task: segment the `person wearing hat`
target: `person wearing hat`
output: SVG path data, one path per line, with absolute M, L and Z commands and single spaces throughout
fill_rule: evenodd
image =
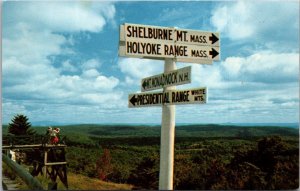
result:
M 51 144 L 58 144 L 59 140 L 58 133 L 59 135 L 60 129 L 59 128 L 55 128 L 52 130 L 51 137 Z

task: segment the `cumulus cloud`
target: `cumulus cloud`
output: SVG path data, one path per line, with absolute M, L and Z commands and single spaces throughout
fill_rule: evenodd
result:
M 249 9 L 245 3 L 244 1 L 240 1 L 236 4 L 228 7 L 226 6 L 222 6 L 218 8 L 217 9 L 211 19 L 212 23 L 217 29 L 219 31 L 228 33 L 228 36 L 233 39 L 238 39 L 248 37 L 253 34 L 255 30 L 255 26 L 248 22 L 251 18 L 249 12 L 246 10 Z
M 224 78 L 230 81 L 238 80 L 267 83 L 282 83 L 295 82 L 298 80 L 299 70 L 299 53 L 280 53 L 264 52 L 260 52 L 254 54 L 247 57 L 230 57 L 226 58 L 224 62 L 221 63 L 221 69 L 223 69 Z
M 11 101 L 5 100 L 3 100 L 3 102 L 2 106 L 3 110 L 5 110 L 8 112 L 3 112 L 2 114 L 2 118 L 5 119 L 10 118 L 10 117 L 15 115 L 18 114 L 23 114 L 28 113 L 28 109 L 27 111 L 24 105 L 17 104 Z
M 4 17 L 6 21 L 17 21 L 21 23 L 31 23 L 34 29 L 40 29 L 61 32 L 78 32 L 82 31 L 97 32 L 101 31 L 107 22 L 105 18 L 112 20 L 114 16 L 115 12 L 114 5 L 104 2 L 100 4 L 96 4 L 89 2 L 67 2 L 69 1 L 61 2 L 47 2 L 40 1 L 36 2 L 6 2 L 4 6 L 5 6 Z
M 147 77 L 161 73 L 163 73 L 164 69 L 164 63 L 163 61 L 159 61 L 147 59 L 127 58 L 123 58 L 119 60 L 118 65 L 119 69 L 127 76 L 125 78 L 127 83 L 132 84 L 134 80 L 137 84 L 139 84 L 141 79 Z
M 99 60 L 95 59 L 92 59 L 88 60 L 86 62 L 82 63 L 81 67 L 83 70 L 96 69 L 100 67 L 101 66 L 101 62 Z
M 3 47 L 3 97 L 12 99 L 23 100 L 28 100 L 32 99 L 43 100 L 49 103 L 53 102 L 68 103 L 87 103 L 85 104 L 97 103 L 104 104 L 108 98 L 115 100 L 120 99 L 121 93 L 116 96 L 111 93 L 114 88 L 119 84 L 119 80 L 113 76 L 107 76 L 101 73 L 101 62 L 97 59 L 89 59 L 82 63 L 77 63 L 68 59 L 60 62 L 50 58 L 57 56 L 69 56 L 75 54 L 73 47 L 75 39 L 71 35 L 72 39 L 68 39 L 63 33 L 71 34 L 78 32 L 100 32 L 106 24 L 114 20 L 115 10 L 114 5 L 110 3 L 78 2 L 4 2 Z
M 70 61 L 71 60 L 67 60 L 63 62 L 62 65 L 61 69 L 62 71 L 71 72 L 77 72 L 78 70 L 79 69 L 75 67 Z
M 298 50 L 299 43 L 294 41 L 299 38 L 299 2 L 289 1 L 278 1 L 274 2 L 264 1 L 235 1 L 233 2 L 225 2 L 220 4 L 212 11 L 211 24 L 221 33 L 222 37 L 226 37 L 232 40 L 248 40 L 252 42 L 259 42 L 272 49 L 289 50 L 294 49 Z

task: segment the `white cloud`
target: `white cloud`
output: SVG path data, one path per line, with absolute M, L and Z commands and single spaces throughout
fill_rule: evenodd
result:
M 96 59 L 92 59 L 88 60 L 82 64 L 81 68 L 84 70 L 95 69 L 99 68 L 101 65 L 100 61 Z
M 102 76 L 98 76 L 95 81 L 94 87 L 95 89 L 99 89 L 99 91 L 106 90 L 111 90 L 113 89 L 118 85 L 119 81 L 118 79 L 112 76 L 108 77 Z
M 120 99 L 123 94 L 116 93 L 117 96 L 113 96 L 112 90 L 119 84 L 119 80 L 117 78 L 110 76 L 112 77 L 101 76 L 101 75 L 88 78 L 83 78 L 82 76 L 72 75 L 74 76 L 66 75 L 62 75 L 47 81 L 43 81 L 37 85 L 37 83 L 28 83 L 22 84 L 6 87 L 4 87 L 3 91 L 12 98 L 22 95 L 23 98 L 44 100 L 46 102 L 71 103 L 94 103 L 100 103 L 105 104 L 105 101 L 102 99 L 97 100 L 93 98 L 101 97 L 106 99 L 109 98 L 114 102 L 116 98 Z M 89 100 L 85 100 L 85 98 L 92 98 Z
M 239 39 L 251 36 L 254 32 L 255 30 L 255 26 L 253 26 L 249 21 L 254 18 L 250 18 L 249 10 L 247 9 L 251 9 L 251 7 L 247 6 L 245 2 L 243 1 L 238 1 L 237 3 L 232 6 L 224 6 L 217 8 L 217 9 L 211 19 L 213 25 L 217 27 L 217 31 L 223 32 L 223 31 L 228 33 L 229 37 L 233 39 Z
M 141 79 L 147 77 L 161 73 L 163 73 L 164 69 L 164 63 L 163 61 L 159 61 L 147 59 L 127 58 L 123 58 L 119 60 L 118 65 L 122 73 L 123 72 L 126 76 L 126 82 L 130 83 L 131 85 L 132 81 L 136 81 L 136 84 L 139 84 Z
M 83 71 L 83 72 L 82 76 L 88 78 L 93 78 L 98 76 L 101 74 L 95 69 L 91 69 L 87 70 Z
M 9 112 L 3 112 L 2 115 L 2 119 L 10 119 L 14 116 L 18 114 L 27 114 L 28 112 L 24 106 L 24 105 L 17 104 L 13 102 L 5 100 L 4 101 L 2 104 L 3 111 L 4 110 Z M 6 124 L 8 122 L 7 120 Z
M 16 20 L 23 23 L 31 23 L 35 30 L 39 29 L 55 31 L 60 32 L 79 32 L 81 31 L 98 32 L 102 30 L 106 23 L 106 18 L 113 20 L 115 12 L 114 6 L 112 4 L 103 2 L 99 3 L 70 2 L 66 1 L 61 2 L 57 1 L 49 2 L 35 1 L 37 2 L 6 2 L 6 8 L 4 12 L 4 18 L 9 21 L 13 20 L 14 21 Z
M 62 65 L 61 69 L 62 71 L 73 72 L 77 72 L 78 70 L 79 69 L 75 67 L 70 61 L 71 60 L 67 60 L 63 62 Z
M 23 27 L 15 26 L 14 31 L 10 31 L 6 26 L 3 26 L 3 31 L 8 31 L 14 34 L 18 33 L 18 37 L 3 36 L 3 58 L 5 59 L 11 57 L 16 57 L 24 63 L 32 65 L 36 64 L 42 61 L 43 62 L 47 61 L 47 56 L 51 55 L 55 55 L 64 53 L 64 48 L 63 50 L 62 45 L 66 44 L 67 42 L 64 36 L 53 33 L 49 31 L 33 31 L 29 24 L 26 23 L 27 27 Z
M 223 81 L 222 78 L 221 74 L 218 68 L 217 67 L 200 65 L 196 65 L 192 67 L 192 81 L 194 86 L 198 87 L 202 87 L 204 86 L 212 88 L 225 88 L 228 86 L 224 87 L 225 84 L 221 82 Z
M 50 103 L 67 103 L 72 104 L 87 103 L 85 104 L 96 103 L 104 104 L 108 97 L 113 101 L 122 97 L 120 92 L 116 96 L 111 93 L 114 88 L 119 84 L 119 80 L 112 76 L 106 76 L 100 72 L 101 62 L 97 59 L 90 59 L 79 65 L 68 59 L 58 63 L 50 57 L 71 55 L 75 53 L 72 48 L 76 40 L 72 35 L 68 40 L 61 32 L 71 34 L 75 32 L 100 32 L 108 22 L 113 22 L 115 13 L 114 5 L 110 3 L 84 2 L 77 2 L 4 2 L 3 47 L 3 97 L 12 99 L 23 100 L 38 99 Z M 78 73 L 81 69 L 82 73 Z M 73 72 L 77 74 L 70 74 Z
M 221 63 L 221 69 L 224 69 L 223 73 L 224 77 L 228 80 L 247 81 L 253 81 L 267 83 L 278 83 L 295 82 L 298 80 L 299 72 L 299 53 L 283 53 L 263 52 L 259 52 L 254 54 L 247 57 L 230 57 L 226 58 L 224 62 Z
M 267 1 L 235 1 L 233 2 L 225 2 L 212 11 L 211 23 L 223 36 L 228 37 L 233 40 L 245 39 L 248 38 L 255 41 L 269 41 L 270 44 L 273 41 L 282 42 L 289 41 L 291 36 L 299 39 L 299 2 L 295 1 L 282 2 L 278 1 L 273 2 Z

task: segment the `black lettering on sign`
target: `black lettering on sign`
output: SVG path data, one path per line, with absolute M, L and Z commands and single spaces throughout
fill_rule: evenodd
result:
M 144 34 L 143 32 L 145 31 L 145 28 L 144 27 L 139 27 L 139 37 L 143 37 L 143 33 Z
M 150 39 L 169 40 L 173 40 L 172 35 L 173 30 L 171 29 L 152 28 L 148 27 L 140 26 L 135 26 L 127 25 L 126 30 L 126 35 L 127 37 L 140 38 Z
M 183 91 L 179 92 L 172 92 L 172 103 L 181 102 L 189 102 L 188 95 L 189 97 L 189 91 Z
M 129 27 L 131 28 L 130 36 L 126 35 L 129 37 L 138 37 L 139 36 L 138 33 L 138 27 L 134 26 L 129 26 L 128 25 L 127 29 L 129 29 Z
M 186 81 L 190 80 L 189 79 L 189 73 L 187 72 L 185 73 L 183 73 L 179 74 L 179 82 Z
M 202 58 L 200 57 L 204 58 L 208 57 L 207 54 L 205 50 L 191 50 L 191 56 L 194 57 L 199 57 Z
M 176 56 L 188 56 L 187 53 L 187 46 L 175 45 L 165 45 L 164 48 L 165 55 Z
M 170 103 L 169 98 L 169 92 L 167 92 L 163 94 L 163 102 L 161 103 Z
M 137 45 L 134 41 L 134 43 L 130 42 L 127 41 L 127 51 L 126 49 L 127 53 L 137 53 Z
M 161 44 L 144 43 L 140 42 L 134 42 L 128 41 L 126 42 L 127 47 L 126 52 L 130 54 L 140 54 L 157 55 L 161 55 L 161 51 L 160 53 L 161 48 Z
M 205 89 L 201 89 L 197 90 L 192 90 L 192 95 L 199 95 L 206 94 Z
M 206 36 L 191 35 L 190 36 L 190 42 L 193 42 L 206 44 L 207 43 L 206 38 Z
M 198 96 L 196 96 L 194 97 L 194 101 L 204 101 L 204 99 L 202 95 Z
M 177 33 L 176 37 L 177 35 L 176 41 L 183 41 L 187 42 L 188 41 L 186 35 L 187 37 L 186 33 L 187 35 L 187 31 L 175 31 L 177 32 L 176 35 Z
M 128 34 L 127 32 L 127 37 L 131 37 L 131 29 L 130 31 L 131 27 L 132 26 L 127 26 L 127 30 Z

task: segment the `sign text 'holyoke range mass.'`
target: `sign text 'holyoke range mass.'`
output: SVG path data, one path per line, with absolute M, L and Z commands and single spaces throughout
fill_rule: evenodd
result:
M 142 25 L 130 24 L 126 23 L 120 27 L 120 40 L 124 44 L 120 43 L 123 47 L 120 52 L 120 55 L 129 56 L 143 57 L 158 58 L 176 58 L 183 62 L 185 58 L 186 59 L 203 60 L 209 61 L 216 60 L 220 60 L 219 53 L 220 50 L 219 45 L 219 33 L 215 33 L 203 31 L 186 30 L 173 28 Z

